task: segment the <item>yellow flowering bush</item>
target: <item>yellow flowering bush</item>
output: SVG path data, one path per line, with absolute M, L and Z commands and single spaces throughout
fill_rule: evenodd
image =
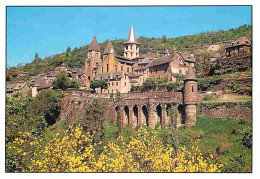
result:
M 44 146 L 39 140 L 33 139 L 28 133 L 24 139 L 16 139 L 15 141 L 8 143 L 8 152 L 14 152 L 19 156 L 19 160 L 26 161 L 21 171 L 28 172 L 220 172 L 221 165 L 212 163 L 212 157 L 203 157 L 200 151 L 197 147 L 192 147 L 192 149 L 188 149 L 185 147 L 181 147 L 179 151 L 175 151 L 170 145 L 164 145 L 158 136 L 156 130 L 147 130 L 146 128 L 140 127 L 134 137 L 131 137 L 129 143 L 125 143 L 122 136 L 118 136 L 116 141 L 114 142 L 109 141 L 104 147 L 100 154 L 97 155 L 95 150 L 99 144 L 95 144 L 93 141 L 93 135 L 85 132 L 79 127 L 73 128 L 71 126 L 64 136 L 54 135 Z M 24 145 L 27 145 L 26 151 Z

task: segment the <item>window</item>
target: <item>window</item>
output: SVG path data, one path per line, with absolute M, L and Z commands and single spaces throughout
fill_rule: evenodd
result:
M 87 65 L 90 66 L 90 62 L 87 62 Z
M 103 72 L 103 66 L 102 68 L 102 74 Z
M 88 80 L 90 81 L 90 76 L 88 76 Z
M 125 74 L 125 78 L 126 80 L 126 76 Z
M 134 72 L 133 66 L 132 68 L 132 72 Z
M 155 70 L 155 73 L 157 73 L 157 67 Z
M 107 63 L 107 72 L 109 72 L 109 65 Z
M 100 77 L 101 81 L 103 78 L 104 77 Z
M 112 92 L 113 94 L 113 90 L 112 88 Z
M 116 82 L 116 87 L 118 84 L 118 82 Z
M 167 71 L 166 67 L 164 70 L 165 74 Z
M 108 76 L 108 79 L 110 79 L 110 76 Z
M 121 71 L 123 71 L 123 66 L 121 66 Z
M 125 81 L 125 85 L 126 87 L 126 83 Z
M 179 74 L 182 74 L 182 69 L 179 69 Z
M 117 71 L 117 65 L 115 65 L 115 71 Z
M 112 81 L 112 85 L 113 87 L 113 83 Z
M 192 92 L 194 92 L 194 86 L 192 86 Z
M 127 72 L 129 72 L 129 67 L 127 67 Z

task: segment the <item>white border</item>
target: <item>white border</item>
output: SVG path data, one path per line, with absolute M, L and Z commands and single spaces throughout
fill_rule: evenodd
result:
M 260 141 L 258 138 L 260 134 L 260 116 L 258 112 L 260 106 L 259 102 L 260 98 L 260 70 L 256 68 L 260 67 L 260 58 L 259 47 L 260 38 L 258 33 L 260 33 L 260 11 L 259 0 L 253 0 L 249 1 L 245 0 L 193 0 L 178 1 L 174 0 L 162 0 L 158 1 L 154 0 L 144 1 L 133 0 L 129 1 L 115 0 L 111 1 L 101 0 L 96 0 L 88 2 L 85 0 L 36 0 L 0 0 L 0 63 L 1 71 L 0 69 L 1 83 L 0 91 L 1 99 L 1 114 L 1 120 L 0 131 L 1 135 L 0 142 L 0 149 L 1 153 L 0 157 L 0 178 L 8 179 L 11 178 L 24 178 L 28 179 L 43 178 L 66 178 L 71 179 L 72 177 L 89 178 L 96 178 L 103 177 L 101 178 L 113 177 L 114 179 L 119 178 L 141 177 L 152 178 L 158 177 L 169 178 L 184 178 L 199 177 L 200 179 L 217 178 L 221 177 L 226 178 L 246 179 L 253 178 L 260 178 L 260 152 L 258 152 L 260 149 L 259 145 Z M 23 174 L 5 173 L 5 145 L 4 141 L 5 131 L 5 120 L 4 116 L 5 112 L 5 68 L 6 64 L 5 57 L 5 46 L 6 32 L 5 28 L 6 14 L 6 6 L 18 6 L 20 5 L 24 6 L 29 5 L 34 5 L 39 6 L 43 5 L 50 6 L 56 6 L 63 5 L 67 6 L 78 5 L 120 5 L 253 5 L 253 128 L 253 174 L 196 174 L 168 173 L 164 174 L 154 173 L 147 173 L 143 174 L 135 173 L 130 174 L 122 173 L 117 174 L 89 173 L 81 173 L 77 174 L 69 173 L 43 174 L 45 173 L 35 174 L 36 173 L 31 174 L 27 173 Z

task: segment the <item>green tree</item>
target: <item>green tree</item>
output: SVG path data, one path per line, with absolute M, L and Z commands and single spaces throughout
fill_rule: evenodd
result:
M 44 118 L 48 124 L 48 125 L 52 125 L 55 123 L 59 116 L 61 108 L 60 105 L 60 99 L 54 90 L 49 89 L 47 90 L 42 90 L 36 97 L 30 105 L 30 110 L 32 110 L 34 114 L 39 116 L 39 115 L 44 117 Z
M 167 39 L 167 38 L 164 34 L 162 37 L 162 43 L 166 43 Z
M 101 94 L 103 90 L 103 89 L 107 89 L 108 87 L 108 85 L 106 81 L 104 80 L 95 80 L 97 81 L 92 81 L 90 85 L 90 88 L 94 90 L 94 93 L 96 88 L 101 88 Z
M 59 73 L 58 73 L 56 77 L 58 78 L 54 79 L 52 83 L 53 89 L 57 89 L 66 90 L 68 87 L 69 89 L 70 84 L 70 80 L 67 76 L 67 72 L 63 71 Z
M 71 79 L 70 82 L 69 88 L 72 88 L 79 89 L 79 82 L 73 79 Z

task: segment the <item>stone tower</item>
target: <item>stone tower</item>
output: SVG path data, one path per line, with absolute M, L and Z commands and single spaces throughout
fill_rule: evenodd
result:
M 104 65 L 105 65 L 103 69 L 104 71 L 101 73 L 106 72 L 111 72 L 115 71 L 114 66 L 115 66 L 113 62 L 114 62 L 115 56 L 116 55 L 115 52 L 114 48 L 112 44 L 111 40 L 109 40 L 106 46 L 104 51 L 103 56 Z
M 90 89 L 90 84 L 93 79 L 93 78 L 95 75 L 95 70 L 96 70 L 98 66 L 102 61 L 100 57 L 100 53 L 101 49 L 100 45 L 98 44 L 96 36 L 94 36 L 92 41 L 88 49 L 88 52 L 87 57 L 85 61 L 85 80 L 86 88 L 89 89 Z
M 192 67 L 189 67 L 188 72 L 187 70 L 186 76 L 184 80 L 184 98 L 185 116 L 185 125 L 188 129 L 189 128 L 195 125 L 196 121 L 196 115 L 197 97 L 198 99 L 197 90 L 197 78 L 196 78 L 194 70 L 193 71 Z
M 128 39 L 124 44 L 124 57 L 129 58 L 127 59 L 132 59 L 138 57 L 139 57 L 139 43 L 137 41 L 134 31 L 133 25 L 132 24 L 130 31 L 128 38 Z

